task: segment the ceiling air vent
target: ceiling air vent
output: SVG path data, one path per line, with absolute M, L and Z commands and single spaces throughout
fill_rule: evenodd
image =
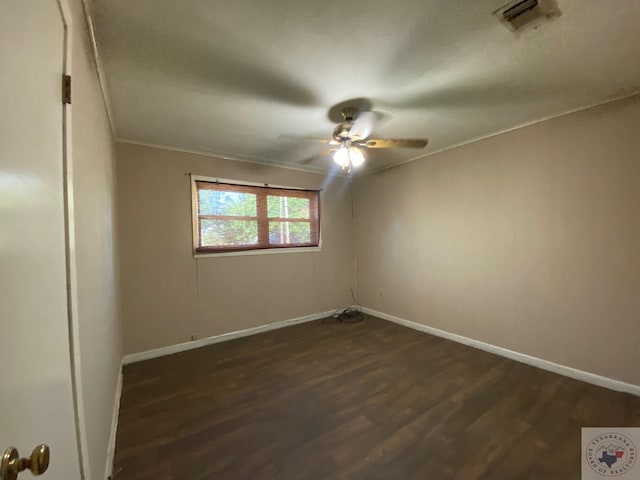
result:
M 495 13 L 502 23 L 506 25 L 511 31 L 519 31 L 524 29 L 535 28 L 555 17 L 561 14 L 555 0 L 516 0 L 510 2 L 499 9 Z

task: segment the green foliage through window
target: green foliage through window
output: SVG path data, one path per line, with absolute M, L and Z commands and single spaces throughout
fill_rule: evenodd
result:
M 199 214 L 204 215 L 246 216 L 251 216 L 256 217 L 256 195 L 247 193 L 209 190 L 202 189 L 198 191 L 199 199 Z
M 225 251 L 306 246 L 317 246 L 319 242 L 319 191 L 282 189 L 225 184 L 197 181 L 198 251 Z
M 310 206 L 310 200 L 305 198 L 299 198 L 280 196 L 271 196 L 268 197 L 268 214 L 269 218 L 309 218 Z
M 203 219 L 200 224 L 202 239 L 202 244 L 206 246 L 225 246 L 248 245 L 254 245 L 258 243 L 258 236 L 257 221 L 219 220 Z

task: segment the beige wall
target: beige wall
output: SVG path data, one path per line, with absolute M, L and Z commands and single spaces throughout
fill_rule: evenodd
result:
M 189 341 L 192 335 L 202 338 L 329 310 L 351 304 L 350 289 L 353 283 L 351 196 L 348 181 L 342 177 L 334 177 L 143 146 L 117 143 L 117 174 L 125 354 Z M 193 259 L 192 250 L 191 198 L 189 173 L 231 179 L 307 188 L 325 187 L 322 197 L 322 252 L 276 254 Z
M 640 99 L 636 97 L 568 115 L 467 145 L 358 179 L 354 185 L 357 291 L 361 303 L 373 309 L 551 361 L 640 385 L 640 174 Z
M 86 436 L 90 479 L 104 479 L 116 387 L 122 354 L 121 328 L 117 289 L 117 256 L 115 236 L 115 148 L 100 89 L 81 0 L 70 0 L 73 18 L 72 69 L 73 86 L 72 99 L 72 165 L 76 263 L 80 369 Z

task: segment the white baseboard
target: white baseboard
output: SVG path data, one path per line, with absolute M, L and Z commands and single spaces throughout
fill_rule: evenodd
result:
M 640 386 L 628 383 L 591 373 L 521 353 L 449 332 L 411 321 L 365 307 L 363 311 L 368 314 L 410 328 L 498 355 L 545 370 L 581 381 L 613 390 L 640 396 Z
M 115 394 L 110 435 L 107 454 L 107 458 L 105 474 L 106 479 L 112 478 L 113 473 L 113 469 L 115 449 L 117 429 L 118 424 L 120 404 L 121 399 L 123 380 L 122 365 L 121 363 L 118 375 Z
M 335 310 L 332 310 L 286 320 L 251 328 L 223 334 L 187 342 L 131 354 L 125 355 L 122 361 L 123 365 L 168 355 L 209 345 L 239 338 L 285 327 L 293 325 L 317 320 L 331 316 Z

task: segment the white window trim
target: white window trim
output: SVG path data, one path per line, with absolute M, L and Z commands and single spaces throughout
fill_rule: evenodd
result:
M 266 248 L 251 250 L 244 250 L 214 253 L 210 252 L 197 252 L 198 244 L 198 202 L 196 181 L 200 181 L 250 186 L 268 187 L 295 190 L 312 190 L 298 187 L 284 186 L 264 183 L 252 182 L 190 174 L 191 191 L 192 229 L 192 251 L 194 258 L 223 257 L 274 254 L 303 253 L 310 253 L 322 251 L 323 214 L 320 217 L 320 232 L 319 245 L 308 247 L 274 248 Z

